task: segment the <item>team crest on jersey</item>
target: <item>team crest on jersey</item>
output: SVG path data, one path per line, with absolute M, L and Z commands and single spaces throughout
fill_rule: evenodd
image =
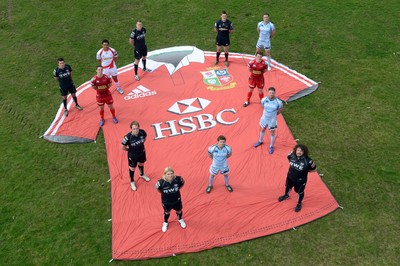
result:
M 227 68 L 219 69 L 211 68 L 207 71 L 201 71 L 201 73 L 203 77 L 203 82 L 207 85 L 209 86 L 205 87 L 209 90 L 217 91 L 220 90 L 232 89 L 232 88 L 236 87 L 236 82 L 233 82 L 233 76 L 230 75 Z

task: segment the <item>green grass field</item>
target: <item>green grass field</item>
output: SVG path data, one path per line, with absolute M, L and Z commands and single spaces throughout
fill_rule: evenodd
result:
M 137 19 L 141 19 L 148 31 L 147 42 L 150 50 L 179 45 L 193 45 L 203 50 L 215 51 L 213 25 L 218 18 L 222 9 L 226 9 L 236 29 L 231 41 L 231 52 L 254 53 L 257 38 L 256 25 L 267 9 L 277 28 L 277 35 L 273 42 L 272 56 L 278 61 L 321 83 L 320 89 L 311 95 L 285 106 L 284 116 L 295 137 L 309 146 L 312 156 L 317 162 L 325 182 L 344 209 L 292 231 L 285 232 L 225 247 L 168 258 L 129 262 L 113 262 L 113 264 L 168 265 L 172 264 L 193 265 L 397 265 L 400 257 L 400 164 L 395 157 L 400 147 L 397 134 L 400 130 L 399 116 L 400 52 L 400 4 L 396 0 L 373 1 L 350 0 L 345 1 L 230 1 L 223 3 L 209 0 L 189 1 L 101 1 L 75 0 L 69 1 L 5 0 L 0 3 L 0 265 L 107 265 L 111 258 L 110 187 L 103 135 L 99 134 L 97 143 L 81 145 L 61 145 L 47 142 L 38 137 L 46 130 L 61 102 L 57 86 L 51 75 L 58 57 L 62 56 L 74 67 L 74 80 L 77 85 L 87 81 L 94 73 L 95 55 L 103 38 L 108 38 L 112 46 L 119 51 L 121 67 L 133 61 L 132 50 L 128 43 L 129 34 Z

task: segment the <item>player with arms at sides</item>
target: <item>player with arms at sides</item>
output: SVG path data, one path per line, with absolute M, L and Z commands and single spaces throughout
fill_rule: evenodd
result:
M 263 55 L 261 51 L 256 53 L 256 58 L 248 63 L 248 69 L 251 74 L 250 75 L 248 83 L 249 85 L 249 89 L 247 95 L 247 99 L 243 105 L 245 107 L 247 107 L 250 103 L 250 99 L 252 95 L 254 88 L 257 87 L 258 89 L 260 102 L 263 99 L 264 95 L 263 89 L 265 84 L 264 79 L 264 74 L 267 70 L 267 66 L 265 61 L 262 58 Z
M 258 41 L 256 45 L 256 52 L 261 52 L 259 51 L 265 50 L 266 56 L 267 58 L 268 70 L 271 70 L 271 56 L 270 52 L 271 48 L 271 40 L 276 34 L 276 30 L 274 24 L 268 20 L 270 17 L 268 13 L 263 14 L 263 21 L 259 22 L 257 26 L 257 31 L 259 35 L 259 37 Z
M 58 66 L 54 69 L 53 74 L 54 79 L 59 82 L 59 87 L 61 95 L 63 100 L 62 100 L 64 108 L 64 116 L 68 116 L 69 112 L 67 106 L 67 99 L 68 93 L 70 93 L 75 103 L 77 109 L 81 111 L 83 109 L 78 103 L 76 95 L 76 88 L 73 82 L 72 77 L 72 69 L 70 65 L 66 64 L 65 63 L 64 58 L 58 58 Z
M 184 179 L 180 176 L 176 176 L 173 169 L 170 167 L 166 167 L 164 171 L 163 176 L 155 185 L 156 189 L 161 193 L 161 198 L 162 204 L 164 211 L 164 221 L 162 227 L 162 232 L 166 232 L 168 228 L 168 220 L 170 216 L 170 212 L 172 209 L 175 210 L 178 218 L 178 222 L 179 222 L 182 228 L 186 228 L 186 224 L 182 217 L 183 212 L 182 211 L 182 204 L 180 190 L 184 184 Z
M 134 181 L 134 172 L 137 164 L 140 172 L 140 177 L 144 179 L 146 182 L 150 182 L 150 178 L 144 174 L 144 164 L 147 160 L 146 155 L 144 143 L 148 134 L 144 130 L 140 129 L 140 124 L 136 121 L 132 121 L 130 125 L 131 130 L 132 131 L 125 135 L 122 141 L 122 148 L 124 151 L 128 151 L 128 160 L 130 181 L 132 190 L 135 191 L 137 190 L 136 185 Z
M 275 96 L 275 88 L 271 87 L 268 90 L 268 96 L 262 99 L 261 104 L 264 109 L 262 117 L 260 119 L 260 125 L 261 127 L 259 140 L 254 145 L 255 148 L 263 144 L 263 140 L 265 133 L 267 127 L 271 133 L 271 138 L 269 152 L 271 155 L 274 151 L 274 144 L 276 136 L 277 122 L 277 115 L 281 113 L 283 108 L 282 101 Z
M 223 45 L 224 47 L 225 61 L 225 65 L 229 67 L 228 59 L 229 53 L 230 37 L 230 33 L 233 33 L 234 29 L 233 27 L 233 23 L 229 20 L 227 19 L 227 15 L 226 11 L 222 11 L 221 14 L 221 19 L 217 21 L 214 25 L 214 31 L 217 32 L 216 41 L 217 50 L 216 53 L 216 59 L 215 64 L 216 66 L 219 62 L 219 58 L 221 53 L 222 47 Z
M 294 187 L 295 192 L 298 193 L 298 200 L 297 204 L 295 208 L 295 212 L 299 212 L 302 207 L 302 201 L 304 198 L 304 191 L 306 186 L 307 180 L 308 172 L 316 171 L 317 167 L 313 160 L 308 156 L 308 149 L 305 145 L 297 144 L 293 149 L 291 153 L 287 157 L 290 164 L 286 180 L 285 193 L 284 195 L 279 197 L 278 200 L 280 202 L 289 198 L 289 194 L 292 188 Z
M 142 59 L 143 69 L 143 71 L 147 72 L 151 72 L 151 70 L 147 68 L 146 69 L 147 47 L 145 39 L 146 33 L 147 32 L 142 23 L 139 19 L 136 24 L 136 28 L 132 30 L 131 34 L 130 35 L 129 43 L 134 47 L 134 58 L 135 56 L 134 67 L 135 78 L 138 82 L 140 79 L 138 75 L 138 66 L 140 59 Z
M 231 157 L 232 153 L 232 148 L 226 144 L 226 136 L 220 135 L 217 139 L 217 144 L 212 145 L 208 149 L 208 154 L 211 159 L 212 157 L 212 163 L 210 167 L 209 185 L 206 190 L 206 193 L 210 193 L 212 189 L 215 176 L 220 172 L 224 176 L 225 186 L 229 192 L 233 192 L 232 188 L 229 184 L 229 177 L 228 175 L 230 170 L 227 162 L 227 158 Z
M 105 121 L 104 116 L 104 105 L 107 104 L 109 108 L 113 118 L 113 121 L 115 124 L 119 122 L 115 115 L 115 110 L 113 106 L 113 98 L 109 89 L 112 85 L 112 81 L 110 77 L 104 74 L 103 73 L 103 67 L 101 66 L 97 66 L 96 70 L 96 74 L 91 80 L 91 85 L 92 87 L 97 93 L 96 97 L 97 103 L 100 109 L 100 127 L 104 126 Z
M 116 62 L 118 59 L 118 55 L 117 51 L 109 46 L 109 42 L 106 38 L 102 42 L 102 48 L 97 52 L 96 57 L 97 61 L 100 63 L 103 68 L 103 73 L 108 76 L 111 76 L 113 79 L 117 88 L 117 90 L 120 94 L 124 93 L 120 86 L 120 84 L 118 81 L 118 73 L 117 69 Z

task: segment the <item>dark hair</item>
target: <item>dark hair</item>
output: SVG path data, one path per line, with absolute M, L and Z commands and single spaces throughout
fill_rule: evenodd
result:
M 257 53 L 256 51 L 256 57 L 258 53 L 259 54 L 262 56 L 263 56 L 263 52 L 262 51 L 258 51 Z
M 61 57 L 57 59 L 58 62 L 63 61 L 65 61 L 63 57 Z
M 96 68 L 97 71 L 97 68 L 101 67 L 103 70 L 103 66 L 101 65 L 97 65 Z
M 103 39 L 102 42 L 102 44 L 106 43 L 109 44 L 109 41 L 107 39 Z
M 270 17 L 269 13 L 265 12 L 263 15 L 263 16 L 266 15 L 269 17 Z
M 220 135 L 219 137 L 218 135 L 217 141 L 224 140 L 226 141 L 226 137 L 222 135 Z
M 140 127 L 139 122 L 135 121 L 132 121 L 130 125 L 130 127 L 131 129 L 133 125 L 135 125 L 139 127 Z
M 303 156 L 308 157 L 308 151 L 309 153 L 307 146 L 302 144 L 297 144 L 293 149 L 293 154 L 296 154 L 296 151 L 299 147 L 303 152 Z
M 221 10 L 221 16 L 223 14 L 227 14 L 227 12 L 223 10 L 222 12 Z
M 274 87 L 269 87 L 268 90 L 269 92 L 270 90 L 275 92 L 276 91 Z

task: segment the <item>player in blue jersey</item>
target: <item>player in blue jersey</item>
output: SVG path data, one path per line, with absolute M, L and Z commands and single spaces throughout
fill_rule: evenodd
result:
M 265 133 L 267 127 L 270 130 L 271 138 L 269 153 L 272 154 L 274 151 L 274 147 L 273 147 L 276 136 L 277 122 L 277 115 L 282 112 L 283 105 L 281 100 L 275 97 L 275 88 L 271 86 L 268 90 L 268 96 L 263 98 L 261 101 L 261 105 L 262 105 L 264 109 L 263 114 L 260 120 L 260 125 L 261 127 L 259 141 L 254 144 L 255 148 L 263 144 L 263 140 Z
M 289 194 L 292 188 L 298 193 L 298 200 L 297 204 L 295 208 L 295 212 L 299 212 L 302 207 L 302 201 L 304 198 L 304 191 L 306 186 L 307 180 L 308 172 L 316 171 L 317 166 L 314 162 L 308 155 L 308 149 L 305 145 L 297 144 L 293 149 L 293 150 L 287 157 L 290 164 L 286 180 L 285 194 L 279 197 L 278 200 L 280 202 L 289 198 Z
M 268 66 L 268 70 L 271 70 L 271 56 L 270 52 L 271 48 L 271 39 L 275 36 L 276 32 L 276 31 L 275 27 L 273 23 L 269 21 L 269 17 L 270 17 L 268 13 L 263 14 L 263 21 L 259 22 L 257 26 L 257 32 L 259 33 L 259 37 L 258 41 L 256 45 L 256 52 L 262 52 L 263 48 L 265 50 L 267 61 Z
M 226 137 L 221 135 L 217 139 L 217 144 L 212 145 L 208 149 L 208 153 L 209 157 L 213 159 L 212 163 L 210 167 L 209 185 L 206 190 L 206 194 L 211 192 L 215 176 L 220 172 L 224 177 L 226 187 L 229 192 L 233 192 L 232 188 L 229 184 L 229 177 L 228 175 L 230 171 L 228 165 L 227 160 L 232 154 L 232 148 L 226 144 Z

